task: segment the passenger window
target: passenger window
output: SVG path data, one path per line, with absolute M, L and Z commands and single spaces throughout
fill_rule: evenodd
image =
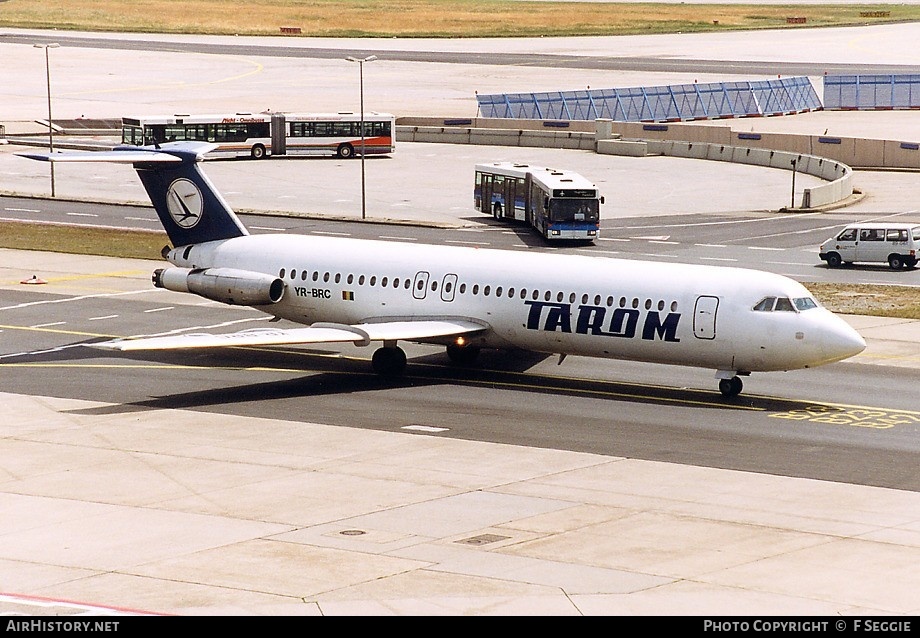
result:
M 756 304 L 753 308 L 753 310 L 758 311 L 763 311 L 768 312 L 772 311 L 776 298 L 774 297 L 766 297 Z
M 776 300 L 775 311 L 795 311 L 794 307 L 790 299 L 786 298 L 779 298 Z
M 857 229 L 845 229 L 837 238 L 838 241 L 852 241 L 856 240 L 857 236 Z
M 866 229 L 861 231 L 860 236 L 861 241 L 882 241 L 884 238 L 884 231 L 876 229 Z
M 887 241 L 907 241 L 907 230 L 890 229 L 887 233 Z

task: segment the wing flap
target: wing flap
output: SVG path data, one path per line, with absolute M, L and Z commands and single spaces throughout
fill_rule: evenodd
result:
M 372 341 L 395 340 L 421 340 L 439 337 L 465 335 L 486 331 L 486 327 L 471 320 L 439 320 L 379 322 L 352 326 L 340 324 L 318 323 L 306 328 L 283 329 L 259 328 L 224 334 L 195 333 L 157 337 L 129 338 L 90 344 L 94 348 L 119 351 L 163 350 L 225 347 L 335 343 L 353 342 L 357 345 L 367 345 Z

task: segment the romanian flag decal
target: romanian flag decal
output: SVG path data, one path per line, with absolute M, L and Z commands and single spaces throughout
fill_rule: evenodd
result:
M 354 295 L 353 291 L 342 291 L 342 299 L 348 301 L 354 301 Z

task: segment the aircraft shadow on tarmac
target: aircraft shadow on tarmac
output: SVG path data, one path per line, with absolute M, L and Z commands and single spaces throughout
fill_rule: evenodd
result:
M 405 375 L 398 377 L 382 377 L 372 372 L 369 360 L 332 351 L 300 348 L 231 348 L 200 351 L 151 351 L 111 354 L 87 347 L 73 347 L 99 341 L 94 339 L 62 349 L 16 358 L 19 363 L 63 363 L 86 362 L 88 374 L 101 358 L 108 362 L 104 374 L 117 380 L 119 363 L 128 368 L 141 365 L 177 366 L 177 372 L 168 380 L 150 382 L 163 390 L 161 395 L 146 400 L 121 402 L 115 397 L 105 397 L 104 388 L 94 383 L 92 400 L 107 400 L 116 405 L 74 411 L 78 413 L 110 414 L 150 409 L 193 409 L 221 405 L 368 392 L 434 386 L 453 385 L 500 389 L 504 391 L 642 404 L 769 412 L 785 412 L 820 405 L 814 402 L 743 394 L 732 398 L 723 398 L 717 390 L 682 388 L 598 379 L 570 378 L 528 371 L 550 355 L 520 351 L 483 351 L 476 365 L 466 366 L 451 363 L 443 352 L 411 357 Z M 251 369 L 254 374 L 276 373 L 295 377 L 190 391 L 171 392 L 170 388 L 184 386 L 181 369 L 185 367 L 244 372 Z M 837 408 L 822 406 L 829 411 Z

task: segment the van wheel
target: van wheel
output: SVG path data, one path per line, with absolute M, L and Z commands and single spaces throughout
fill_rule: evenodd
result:
M 264 146 L 260 145 L 256 145 L 251 148 L 251 155 L 252 159 L 263 159 L 266 155 L 266 150 Z
M 893 254 L 888 257 L 888 262 L 891 269 L 897 270 L 905 267 L 905 262 L 901 255 Z
M 842 262 L 840 255 L 836 253 L 830 253 L 827 257 L 826 261 L 829 268 L 836 268 L 840 266 Z

